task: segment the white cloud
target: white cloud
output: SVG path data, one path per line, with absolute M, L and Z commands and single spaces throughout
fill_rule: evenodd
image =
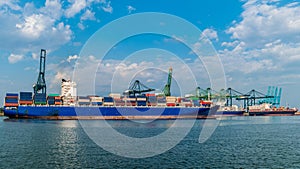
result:
M 81 22 L 80 22 L 76 25 L 82 30 L 86 29 L 85 28 L 84 24 Z
M 47 29 L 53 25 L 55 20 L 47 16 L 40 14 L 35 14 L 28 17 L 26 17 L 24 22 L 20 24 L 16 24 L 16 26 L 22 33 L 26 38 L 35 39 L 39 38 L 40 37 L 42 33 L 44 33 L 46 29 Z
M 136 10 L 136 8 L 132 7 L 134 6 L 128 5 L 127 8 L 129 14 Z
M 105 12 L 112 13 L 113 11 L 113 9 L 111 5 L 111 1 L 106 2 L 108 3 L 104 3 L 104 6 L 102 8 Z
M 25 57 L 22 55 L 11 54 L 8 58 L 9 63 L 13 64 L 18 62 L 19 61 L 20 61 Z
M 259 82 L 260 85 L 271 83 L 275 84 L 280 82 L 286 80 L 285 75 L 298 71 L 297 63 L 300 59 L 300 16 L 300 8 L 299 3 L 292 3 L 283 5 L 277 1 L 263 0 L 265 1 L 248 0 L 243 6 L 244 10 L 241 15 L 241 21 L 234 21 L 232 26 L 226 32 L 231 35 L 233 42 L 223 42 L 222 46 L 227 48 L 220 52 L 220 55 L 224 64 L 225 71 L 230 77 L 234 77 L 231 81 L 237 84 L 242 81 L 249 82 L 249 86 L 254 85 L 258 85 L 253 82 Z
M 12 0 L 1 0 L 0 3 L 0 8 L 6 6 L 8 6 L 10 9 L 15 10 L 21 10 L 21 8 L 17 3 L 16 1 Z
M 67 10 L 66 8 L 65 15 L 67 18 L 70 18 L 74 16 L 80 12 L 85 8 L 86 8 L 87 5 L 86 0 L 69 0 L 70 3 L 72 3 L 69 7 Z
M 226 47 L 234 47 L 238 45 L 240 43 L 238 42 L 240 41 L 236 40 L 232 42 L 222 42 L 221 46 Z
M 206 36 L 207 38 L 211 40 L 215 40 L 218 41 L 218 36 L 217 32 L 213 29 L 206 29 L 202 32 L 202 36 Z M 200 37 L 201 40 L 203 37 Z
M 71 62 L 71 60 L 75 60 L 79 58 L 79 56 L 77 55 L 72 55 L 74 56 L 69 56 L 67 60 L 69 62 Z
M 233 39 L 237 39 L 241 41 L 245 42 L 247 47 L 261 47 L 267 44 L 276 40 L 281 39 L 283 43 L 287 42 L 291 43 L 299 42 L 300 38 L 300 8 L 299 3 L 294 3 L 281 6 L 279 7 L 277 3 L 273 3 L 269 1 L 250 1 L 243 6 L 244 12 L 241 14 L 242 20 L 227 30 L 227 33 L 231 34 Z
M 64 23 L 59 21 L 61 16 L 62 15 L 58 13 L 62 10 L 60 2 L 56 0 L 48 0 L 45 2 L 45 6 L 37 9 L 33 3 L 26 3 L 24 6 L 24 10 L 19 12 L 15 12 L 8 10 L 0 10 L 0 17 L 2 29 L 1 27 L 0 32 L 0 50 L 12 51 L 19 53 L 32 53 L 38 51 L 42 48 L 46 48 L 48 51 L 57 49 L 60 46 L 70 41 L 72 37 L 72 32 L 69 25 L 65 25 Z
M 80 20 L 95 20 L 96 19 L 95 16 L 95 12 L 93 12 L 90 10 L 86 10 L 84 14 L 81 16 Z
M 63 13 L 63 12 L 62 6 L 60 0 L 46 0 L 45 5 L 45 7 L 40 10 L 42 11 L 49 16 L 57 20 L 59 20 L 61 17 Z

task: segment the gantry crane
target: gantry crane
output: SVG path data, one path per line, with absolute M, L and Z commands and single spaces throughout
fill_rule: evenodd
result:
M 170 88 L 171 88 L 172 74 L 172 67 L 169 68 L 168 79 L 167 84 L 165 86 L 163 90 L 164 95 L 167 96 L 171 96 Z
M 126 95 L 132 95 L 136 96 L 134 95 L 144 93 L 146 92 L 155 91 L 155 89 L 150 88 L 141 83 L 139 80 L 137 80 L 129 87 L 130 88 L 123 93 Z
M 41 92 L 42 94 L 46 94 L 46 89 L 45 72 L 45 65 L 46 55 L 46 51 L 45 49 L 41 49 L 40 58 L 40 66 L 39 73 L 37 81 L 37 83 L 33 85 L 34 94 Z

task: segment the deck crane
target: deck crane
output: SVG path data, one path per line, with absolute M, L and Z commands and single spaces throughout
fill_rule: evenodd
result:
M 45 49 L 41 49 L 40 58 L 40 66 L 38 78 L 37 83 L 33 85 L 34 94 L 38 93 L 39 92 L 43 93 L 41 94 L 46 94 L 46 89 L 45 72 L 45 65 L 46 55 L 46 51 Z
M 139 94 L 147 92 L 155 91 L 155 89 L 150 88 L 141 83 L 139 80 L 137 80 L 133 83 L 132 83 L 128 90 L 124 91 L 124 94 L 127 95 L 132 95 L 136 96 L 134 95 Z
M 172 67 L 169 68 L 168 79 L 167 84 L 165 86 L 163 90 L 164 95 L 167 96 L 171 96 L 170 88 L 171 88 L 172 74 Z

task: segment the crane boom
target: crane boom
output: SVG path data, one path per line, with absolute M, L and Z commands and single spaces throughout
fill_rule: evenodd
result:
M 129 87 L 130 88 L 123 93 L 126 95 L 134 95 L 135 97 L 135 94 L 139 94 L 147 92 L 155 91 L 155 89 L 150 88 L 141 83 L 139 80 L 137 80 Z
M 39 92 L 40 91 L 42 92 L 40 93 L 46 94 L 46 89 L 45 72 L 45 65 L 46 55 L 46 51 L 45 49 L 41 49 L 40 58 L 40 66 L 39 73 L 38 77 L 37 82 L 38 83 L 34 84 L 33 89 L 35 94 Z

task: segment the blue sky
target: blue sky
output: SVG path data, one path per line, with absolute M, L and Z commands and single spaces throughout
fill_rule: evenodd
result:
M 145 12 L 159 12 L 177 16 L 189 22 L 202 31 L 203 36 L 210 40 L 221 60 L 226 78 L 226 85 L 244 93 L 254 89 L 266 93 L 268 86 L 278 86 L 283 88 L 282 105 L 288 104 L 294 107 L 299 107 L 300 79 L 300 5 L 297 1 L 287 0 L 263 0 L 259 1 L 251 0 L 229 0 L 191 1 L 187 2 L 170 0 L 157 1 L 87 0 L 68 0 L 64 1 L 56 0 L 36 1 L 4 0 L 0 1 L 0 63 L 1 67 L 0 82 L 0 97 L 2 101 L 6 92 L 32 91 L 32 85 L 37 81 L 40 48 L 47 49 L 46 77 L 48 93 L 59 93 L 61 78 L 71 78 L 77 60 L 81 59 L 80 64 L 87 68 L 98 70 L 96 74 L 92 75 L 82 70 L 78 79 L 79 95 L 91 94 L 92 90 L 79 81 L 84 81 L 87 76 L 91 76 L 95 78 L 97 94 L 107 94 L 111 91 L 116 92 L 122 92 L 134 78 L 138 78 L 146 85 L 153 88 L 162 89 L 166 81 L 168 68 L 172 65 L 174 72 L 173 94 L 192 93 L 197 85 L 203 88 L 210 87 L 210 80 L 205 66 L 182 42 L 186 41 L 186 37 L 168 37 L 148 34 L 136 36 L 126 39 L 118 44 L 101 60 L 96 56 L 79 56 L 84 45 L 94 33 L 109 23 L 119 18 Z M 131 27 L 147 23 L 146 19 L 142 21 Z M 194 79 L 189 76 L 190 71 L 198 73 L 193 73 Z M 101 39 L 98 44 L 105 43 L 105 39 Z M 112 37 L 120 32 L 111 32 Z M 180 30 L 180 24 L 177 28 L 173 28 Z

